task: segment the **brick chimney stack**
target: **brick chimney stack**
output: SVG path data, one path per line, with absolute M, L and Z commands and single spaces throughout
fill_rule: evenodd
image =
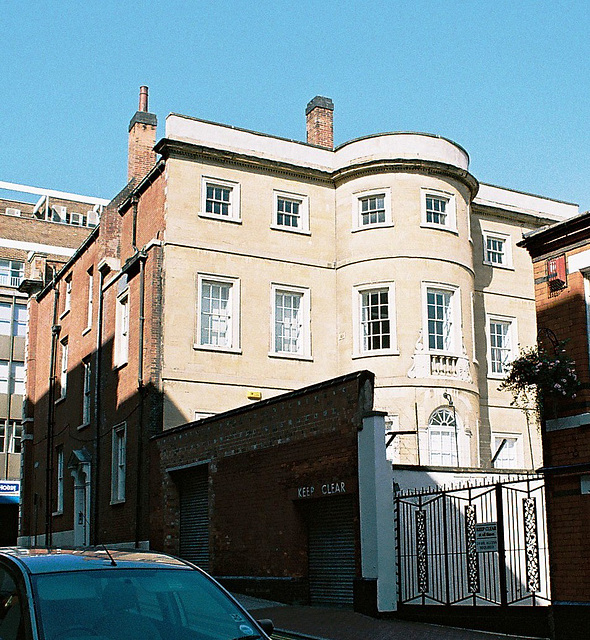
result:
M 307 134 L 307 143 L 331 149 L 333 149 L 333 116 L 334 106 L 331 99 L 323 96 L 317 96 L 308 103 L 306 110 Z
M 129 128 L 128 161 L 128 182 L 133 178 L 142 178 L 152 167 L 156 161 L 156 155 L 153 149 L 156 141 L 157 115 L 148 112 L 148 86 L 141 86 L 140 89 L 138 110 L 130 121 Z

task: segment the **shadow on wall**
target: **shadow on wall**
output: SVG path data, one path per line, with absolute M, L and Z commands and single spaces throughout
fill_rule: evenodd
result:
M 150 496 L 148 491 L 150 474 L 149 438 L 161 430 L 163 397 L 152 381 L 138 388 L 137 365 L 113 366 L 113 342 L 107 342 L 98 354 L 95 350 L 68 371 L 66 390 L 61 390 L 58 383 L 34 404 L 27 398 L 25 409 L 27 437 L 23 439 L 23 480 L 21 492 L 22 506 L 20 536 L 32 544 L 74 545 L 125 542 L 138 542 L 149 539 Z

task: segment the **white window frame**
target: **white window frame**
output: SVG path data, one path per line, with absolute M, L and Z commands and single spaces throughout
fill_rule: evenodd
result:
M 28 324 L 28 307 L 26 304 L 22 304 L 16 303 L 13 308 L 12 331 L 12 335 L 15 337 L 26 337 Z M 23 321 L 19 316 L 19 312 L 24 312 L 25 318 Z M 22 332 L 19 332 L 19 327 L 22 328 Z
M 87 323 L 84 332 L 90 331 L 93 321 L 93 306 L 94 284 L 94 272 L 92 268 L 87 271 L 88 279 L 88 286 L 87 309 Z
M 61 348 L 60 371 L 60 398 L 57 399 L 62 399 L 66 397 L 67 390 L 68 372 L 68 357 L 69 345 L 68 338 L 61 341 Z
M 311 359 L 311 341 L 310 312 L 311 308 L 310 297 L 310 290 L 306 288 L 276 283 L 271 283 L 271 327 L 270 331 L 271 341 L 269 355 L 275 357 L 298 359 Z M 297 319 L 300 331 L 299 338 L 297 345 L 297 351 L 287 351 L 277 350 L 277 294 L 295 295 L 300 297 L 300 303 Z
M 487 349 L 488 377 L 491 378 L 501 379 L 505 377 L 507 373 L 506 369 L 510 363 L 517 355 L 518 338 L 517 327 L 517 318 L 492 314 L 487 314 L 486 319 Z M 492 341 L 491 324 L 493 323 L 500 324 L 508 326 L 508 347 L 502 347 L 492 346 Z M 492 348 L 496 349 L 500 348 L 508 352 L 507 356 L 503 365 L 505 370 L 493 372 Z
M 11 336 L 13 330 L 12 326 L 13 320 L 13 305 L 9 302 L 4 301 L 0 301 L 0 335 Z
M 271 228 L 295 233 L 310 234 L 309 215 L 309 197 L 306 195 L 299 194 L 278 190 L 273 190 L 273 215 Z M 299 206 L 298 225 L 294 226 L 279 223 L 279 200 L 283 200 L 297 202 Z
M 92 397 L 92 387 L 91 383 L 92 377 L 92 372 L 91 359 L 89 358 L 83 360 L 83 392 L 82 415 L 82 426 L 86 426 L 90 424 L 91 419 Z
M 72 284 L 72 274 L 70 273 L 64 280 L 65 286 L 64 309 L 62 315 L 62 317 L 68 313 L 71 309 Z
M 121 423 L 113 428 L 112 434 L 112 455 L 111 478 L 111 504 L 116 504 L 125 502 L 126 496 L 127 447 L 126 446 L 126 423 Z
M 128 288 L 117 297 L 116 314 L 114 361 L 115 366 L 119 367 L 127 364 L 129 353 L 129 330 L 130 308 L 130 299 L 129 290 Z
M 0 259 L 0 286 L 14 287 L 18 287 L 24 278 L 24 262 L 16 260 L 6 259 Z
M 9 394 L 10 369 L 9 364 L 9 360 L 5 359 L 0 359 L 0 394 Z
M 491 266 L 495 268 L 509 269 L 513 269 L 512 254 L 512 247 L 511 236 L 508 234 L 493 232 L 484 230 L 482 233 L 483 249 L 483 264 Z M 488 239 L 503 242 L 503 251 L 502 253 L 503 259 L 501 263 L 495 262 L 488 257 Z
M 352 218 L 353 222 L 352 227 L 352 231 L 359 231 L 369 229 L 388 227 L 393 226 L 391 195 L 391 187 L 385 187 L 383 188 L 366 190 L 353 193 L 352 200 Z M 384 221 L 382 222 L 363 224 L 362 213 L 362 202 L 370 198 L 378 197 L 383 195 L 384 201 Z
M 64 452 L 63 445 L 58 445 L 56 448 L 56 501 L 56 509 L 54 514 L 62 514 L 64 506 Z
M 397 324 L 396 320 L 397 308 L 395 294 L 395 283 L 391 282 L 377 282 L 379 283 L 362 284 L 354 286 L 353 291 L 353 358 L 378 356 L 387 355 L 398 355 L 397 336 Z M 367 349 L 365 343 L 363 312 L 363 295 L 372 293 L 383 292 L 384 290 L 388 295 L 388 314 L 390 343 L 389 347 L 376 349 Z
M 0 307 L 3 311 L 0 315 L 5 316 L 0 318 L 0 335 L 19 337 L 25 337 L 28 323 L 28 310 L 26 304 L 12 303 L 5 301 L 0 301 Z M 24 321 L 19 315 L 24 312 Z
M 209 274 L 198 274 L 197 278 L 196 325 L 196 338 L 194 344 L 195 349 L 240 353 L 240 282 L 238 278 Z M 222 345 L 202 342 L 203 300 L 203 287 L 211 284 L 229 287 L 228 306 L 226 313 L 227 341 Z
M 421 188 L 421 226 L 423 227 L 443 230 L 458 233 L 457 227 L 456 198 L 453 193 L 437 189 L 427 188 Z M 444 224 L 428 221 L 428 216 L 427 199 L 430 197 L 446 201 L 445 214 L 446 219 Z
M 24 396 L 26 392 L 25 384 L 26 380 L 26 374 L 25 363 L 22 361 L 12 361 L 11 366 L 11 387 L 10 391 L 12 394 Z
M 8 425 L 9 435 L 7 452 L 12 454 L 21 453 L 22 441 L 22 434 L 23 428 L 21 422 L 17 420 L 9 420 Z M 19 442 L 19 446 L 17 448 L 16 444 L 17 440 Z
M 428 440 L 429 462 L 430 466 L 454 467 L 458 467 L 458 423 L 456 414 L 454 408 L 442 406 L 432 412 L 428 421 Z M 444 425 L 432 423 L 434 416 L 443 413 L 451 424 Z M 441 446 L 447 441 L 448 445 L 447 451 L 443 446 L 435 448 L 435 437 L 439 437 Z M 446 457 L 449 461 L 444 461 Z
M 422 282 L 423 314 L 423 320 L 422 324 L 423 328 L 424 344 L 425 350 L 429 353 L 455 355 L 460 355 L 462 339 L 461 293 L 459 287 L 443 283 L 429 282 Z M 451 294 L 449 306 L 451 317 L 451 328 L 449 333 L 450 343 L 446 348 L 430 348 L 430 339 L 428 309 L 428 294 L 430 291 L 439 292 L 445 292 Z
M 492 432 L 492 439 L 491 437 L 492 448 L 491 455 L 494 456 L 503 439 L 506 439 L 508 448 L 505 446 L 498 457 L 494 462 L 493 468 L 498 469 L 523 469 L 522 450 L 522 439 L 520 434 L 510 433 Z M 515 462 L 510 463 L 511 459 Z
M 214 412 L 211 412 L 199 410 L 194 410 L 193 417 L 193 421 L 197 421 L 216 415 Z
M 241 193 L 240 184 L 237 182 L 206 176 L 202 176 L 201 185 L 201 206 L 200 217 L 237 223 L 241 223 Z M 221 214 L 207 213 L 207 186 L 212 187 L 220 187 L 225 189 L 229 189 L 229 214 L 226 216 Z

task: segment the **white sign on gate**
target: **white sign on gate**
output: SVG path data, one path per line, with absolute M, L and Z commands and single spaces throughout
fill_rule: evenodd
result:
M 476 552 L 483 552 L 498 551 L 498 530 L 496 521 L 489 523 L 479 523 L 475 524 L 476 544 Z

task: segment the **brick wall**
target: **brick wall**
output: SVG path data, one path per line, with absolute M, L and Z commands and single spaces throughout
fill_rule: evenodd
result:
M 55 289 L 48 287 L 38 297 L 31 300 L 31 332 L 29 337 L 28 414 L 32 421 L 26 427 L 35 439 L 26 445 L 25 466 L 27 471 L 22 535 L 44 534 L 45 528 L 45 511 L 48 500 L 55 502 L 55 480 L 48 494 L 45 481 L 48 464 L 51 478 L 56 479 L 55 460 L 46 460 L 47 432 L 51 428 L 53 436 L 52 453 L 58 445 L 63 446 L 66 466 L 73 451 L 85 449 L 92 459 L 93 542 L 117 543 L 148 539 L 147 516 L 149 512 L 149 459 L 145 448 L 148 436 L 161 429 L 161 392 L 159 388 L 161 328 L 161 249 L 157 244 L 148 250 L 144 261 L 145 303 L 144 315 L 140 309 L 141 274 L 139 264 L 122 274 L 117 271 L 117 264 L 123 265 L 135 252 L 132 239 L 133 217 L 131 209 L 123 217 L 117 209 L 131 189 L 127 188 L 104 210 L 100 226 L 83 252 L 70 262 L 57 281 Z M 114 271 L 107 272 L 102 303 L 100 378 L 97 392 L 93 387 L 93 404 L 99 406 L 99 422 L 97 426 L 94 411 L 89 425 L 83 425 L 82 414 L 85 360 L 92 363 L 93 385 L 97 375 L 96 347 L 98 338 L 100 295 L 100 273 L 98 266 L 106 258 L 114 258 Z M 126 500 L 120 504 L 111 504 L 112 428 L 122 423 L 127 424 L 127 463 Z M 66 397 L 54 403 L 49 394 L 53 315 L 56 298 L 58 314 L 56 323 L 59 327 L 54 369 L 59 379 L 61 342 L 68 340 L 68 387 Z M 128 286 L 130 313 L 128 362 L 122 366 L 115 366 L 113 355 L 118 293 Z M 147 188 L 146 204 L 138 212 L 147 231 L 138 235 L 142 243 L 156 237 L 163 218 L 163 180 L 157 180 Z M 64 511 L 51 519 L 55 533 L 72 531 L 74 521 L 72 480 L 66 468 L 64 487 Z M 145 318 L 143 350 L 143 385 L 139 384 L 140 318 L 143 314 Z M 93 324 L 88 328 L 88 293 L 90 268 L 93 274 Z M 70 311 L 66 312 L 64 304 L 67 278 L 72 282 Z
M 584 293 L 584 279 L 580 271 L 568 275 L 566 287 L 552 293 L 547 282 L 546 258 L 535 262 L 534 267 L 536 306 L 537 310 L 537 321 L 540 339 L 549 351 L 552 347 L 545 334 L 545 329 L 551 330 L 559 341 L 567 341 L 566 350 L 575 362 L 577 373 L 582 383 L 582 387 L 574 400 L 570 400 L 548 409 L 557 411 L 558 415 L 574 415 L 588 410 L 590 406 L 590 365 L 588 355 L 588 344 L 586 328 L 586 309 Z M 573 250 L 570 255 L 578 252 Z
M 590 553 L 586 538 L 590 514 L 590 495 L 581 495 L 580 476 L 584 473 L 590 473 L 590 424 L 556 429 L 551 423 L 549 428 L 543 428 L 543 447 L 544 465 L 548 470 L 546 474 L 547 510 L 552 600 L 558 603 L 570 603 L 563 612 L 559 604 L 555 614 L 556 638 L 572 637 L 566 629 L 568 620 L 580 614 L 568 609 L 574 603 L 590 603 Z M 566 352 L 573 358 L 582 386 L 575 398 L 562 402 L 550 402 L 545 408 L 548 420 L 572 418 L 590 412 L 590 370 L 584 281 L 584 277 L 578 270 L 568 274 L 564 288 L 551 290 L 547 278 L 547 259 L 565 253 L 568 260 L 579 252 L 588 250 L 588 243 L 576 241 L 572 246 L 567 246 L 565 237 L 561 246 L 546 254 L 537 255 L 534 261 L 535 291 L 539 339 L 549 351 L 552 347 L 547 330 L 551 331 L 559 341 L 567 341 Z
M 154 547 L 175 553 L 179 552 L 179 490 L 172 469 L 201 462 L 209 463 L 209 495 L 211 572 L 226 576 L 305 576 L 307 564 L 307 542 L 304 513 L 305 500 L 297 500 L 297 487 L 346 479 L 348 487 L 354 487 L 354 500 L 358 510 L 357 434 L 360 423 L 359 395 L 364 381 L 373 374 L 362 372 L 281 396 L 196 423 L 171 430 L 154 439 L 152 486 L 152 542 Z

